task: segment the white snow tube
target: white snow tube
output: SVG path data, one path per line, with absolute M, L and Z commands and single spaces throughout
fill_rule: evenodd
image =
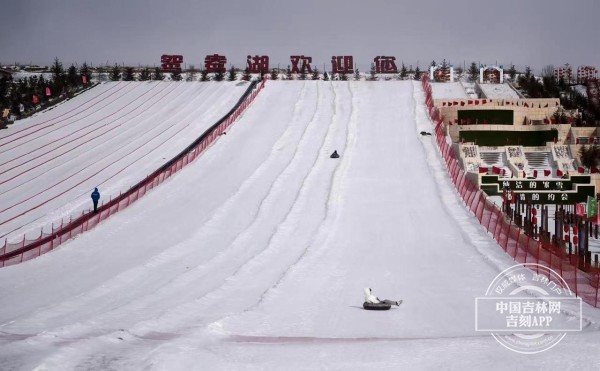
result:
M 363 304 L 363 308 L 366 310 L 388 310 L 391 308 L 391 304 L 381 303 L 372 303 L 364 302 Z

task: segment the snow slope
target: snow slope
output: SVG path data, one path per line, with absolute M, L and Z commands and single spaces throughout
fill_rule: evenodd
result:
M 19 239 L 27 232 L 29 238 L 39 235 L 40 228 L 49 226 L 91 207 L 90 192 L 99 186 L 103 201 L 107 201 L 138 182 L 182 150 L 226 113 L 246 90 L 247 84 L 219 83 L 115 82 L 103 84 L 44 114 L 21 121 L 0 133 L 0 236 L 10 240 Z
M 486 98 L 491 99 L 520 99 L 520 98 L 516 91 L 511 88 L 507 83 L 502 84 L 481 84 L 479 85 Z
M 441 83 L 431 82 L 432 94 L 434 99 L 465 99 L 469 98 L 461 82 L 449 82 Z
M 586 332 L 568 335 L 555 349 L 527 357 L 502 348 L 490 335 L 474 331 L 474 303 L 498 273 L 513 264 L 462 205 L 446 173 L 432 138 L 418 135 L 421 130 L 433 131 L 424 111 L 424 94 L 418 82 L 404 81 L 375 82 L 270 81 L 239 121 L 201 157 L 135 204 L 53 252 L 24 263 L 0 269 L 0 296 L 5 304 L 0 312 L 0 368 L 17 370 L 134 369 L 160 370 L 301 369 L 535 369 L 597 368 L 600 364 L 588 345 L 598 341 L 598 310 L 584 306 Z M 363 287 L 371 287 L 379 297 L 404 300 L 402 306 L 384 313 L 361 310 Z M 328 158 L 333 149 L 342 155 L 338 160 Z

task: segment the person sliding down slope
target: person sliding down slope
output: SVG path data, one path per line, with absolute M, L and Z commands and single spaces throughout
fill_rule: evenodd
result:
M 365 302 L 368 303 L 373 304 L 377 304 L 381 303 L 386 304 L 399 306 L 402 302 L 402 300 L 396 301 L 387 300 L 382 300 L 375 296 L 370 288 L 366 288 L 364 289 L 365 295 Z

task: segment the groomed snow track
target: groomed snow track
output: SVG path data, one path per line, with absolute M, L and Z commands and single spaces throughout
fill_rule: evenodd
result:
M 0 270 L 0 294 L 5 304 L 0 312 L 0 369 L 43 369 L 250 370 L 275 369 L 504 369 L 573 368 L 572 353 L 587 368 L 598 368 L 595 353 L 581 350 L 598 341 L 596 310 L 584 305 L 585 332 L 566 336 L 559 351 L 528 357 L 505 350 L 490 336 L 475 331 L 475 297 L 482 296 L 496 275 L 513 264 L 465 207 L 447 173 L 433 137 L 417 133 L 435 130 L 426 113 L 424 92 L 419 81 L 269 81 L 241 118 L 201 157 L 127 209 L 46 255 Z M 361 308 L 363 287 L 371 287 L 380 298 L 405 300 L 401 306 L 384 312 L 365 311 Z M 328 156 L 336 149 L 341 156 L 336 160 Z
M 0 176 L 7 174 L 0 182 L 7 190 L 0 194 L 0 200 L 8 203 L 0 211 L 5 219 L 0 222 L 0 231 L 8 229 L 1 237 L 32 229 L 41 224 L 43 229 L 35 240 L 24 238 L 11 244 L 6 237 L 0 252 L 0 265 L 4 266 L 30 259 L 55 248 L 64 242 L 85 231 L 134 202 L 200 155 L 247 107 L 264 84 L 253 92 L 258 83 L 182 84 L 157 82 L 153 84 L 144 83 L 112 84 L 61 108 L 51 115 L 24 123 L 0 138 L 0 144 L 12 157 L 5 159 L 0 168 Z M 80 204 L 88 204 L 85 187 L 103 186 L 104 198 L 108 198 L 95 214 Z M 44 233 L 44 222 L 55 217 L 47 210 L 59 206 L 60 223 L 54 223 Z M 125 95 L 115 95 L 125 87 L 133 88 Z M 216 118 L 228 108 L 227 104 L 234 105 L 221 119 Z M 82 214 L 73 216 L 73 211 L 83 207 Z M 160 93 L 167 89 L 167 94 L 149 93 L 158 88 Z M 123 190 L 123 184 L 138 182 Z M 183 87 L 187 88 L 175 94 L 175 89 Z M 99 145 L 91 145 L 98 140 L 103 140 Z M 196 139 L 189 139 L 201 133 Z M 9 229 L 22 223 L 20 227 Z

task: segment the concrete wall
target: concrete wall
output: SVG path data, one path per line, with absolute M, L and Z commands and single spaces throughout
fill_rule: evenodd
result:
M 459 135 L 460 131 L 544 131 L 552 129 L 558 129 L 558 143 L 564 143 L 569 133 L 571 126 L 567 124 L 562 125 L 491 125 L 454 125 L 446 126 L 453 142 L 459 142 Z
M 530 120 L 539 120 L 550 119 L 559 107 L 559 99 L 554 98 L 550 99 L 434 99 L 434 104 L 440 111 L 446 125 L 450 122 L 454 124 L 458 124 L 458 110 L 512 110 L 514 113 L 514 125 L 522 125 Z

